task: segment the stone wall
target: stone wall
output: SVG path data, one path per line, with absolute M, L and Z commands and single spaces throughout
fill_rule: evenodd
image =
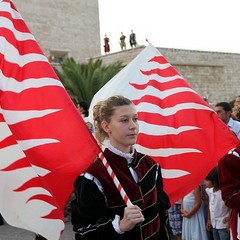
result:
M 125 65 L 134 59 L 145 46 L 142 46 L 124 51 L 101 56 L 100 45 L 100 34 L 99 17 L 98 0 L 73 0 L 69 1 L 63 0 L 14 0 L 14 3 L 26 22 L 31 31 L 37 40 L 40 46 L 47 56 L 54 55 L 61 57 L 73 57 L 76 61 L 85 62 L 90 58 L 102 58 L 104 63 L 107 64 L 117 61 L 121 61 Z M 240 94 L 240 54 L 225 53 L 201 51 L 195 51 L 175 49 L 159 48 L 160 51 L 185 79 L 200 96 L 209 98 L 210 103 L 215 103 L 219 101 L 230 101 Z
M 99 56 L 100 54 L 100 34 L 99 17 L 98 0 L 73 0 L 69 1 L 63 0 L 13 0 L 14 4 L 22 16 L 44 52 L 47 56 L 56 54 L 57 55 L 65 57 L 72 57 L 77 60 L 84 60 L 90 57 Z
M 162 48 L 158 48 L 163 55 L 176 69 L 184 78 L 188 83 L 200 96 L 208 98 L 210 103 L 214 104 L 221 101 L 225 101 L 229 102 L 236 98 L 234 97 L 240 94 L 240 54 L 200 51 L 186 50 Z M 144 46 L 141 46 L 136 48 L 116 53 L 105 55 L 101 57 L 104 64 L 108 64 L 119 61 L 126 65 L 133 59 L 143 50 Z

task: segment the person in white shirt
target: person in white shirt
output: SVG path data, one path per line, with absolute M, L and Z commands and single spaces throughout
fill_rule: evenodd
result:
M 240 122 L 232 119 L 231 115 L 232 111 L 231 105 L 229 103 L 225 102 L 220 102 L 216 104 L 214 109 L 217 114 L 220 118 L 229 128 L 237 137 L 239 140 L 240 138 Z
M 229 227 L 229 223 L 230 209 L 227 207 L 222 199 L 222 195 L 219 184 L 218 171 L 218 169 L 216 165 L 210 172 L 206 177 L 205 179 L 206 189 L 206 193 L 208 194 L 209 200 L 209 205 L 208 218 L 206 226 L 208 231 L 212 230 L 214 240 L 225 240 L 230 239 Z

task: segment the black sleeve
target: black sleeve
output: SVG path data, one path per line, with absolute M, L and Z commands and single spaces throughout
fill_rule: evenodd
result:
M 162 178 L 161 169 L 159 165 L 158 172 L 158 176 L 156 181 L 158 194 L 158 204 L 160 220 L 160 236 L 162 236 L 162 240 L 166 240 L 171 238 L 169 237 L 173 235 L 172 232 L 169 222 L 168 213 L 167 211 L 170 207 L 171 206 L 169 198 L 164 189 Z
M 76 232 L 75 239 L 84 240 L 91 240 L 95 239 L 104 240 L 117 239 L 121 236 L 114 229 L 112 225 L 112 219 L 106 218 L 106 205 L 104 196 L 102 192 L 98 188 L 94 181 L 87 179 L 83 176 L 79 176 L 74 183 L 74 188 L 75 198 L 71 204 L 71 221 L 73 225 L 73 230 Z

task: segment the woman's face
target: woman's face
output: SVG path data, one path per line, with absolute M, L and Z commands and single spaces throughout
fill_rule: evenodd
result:
M 103 129 L 107 132 L 111 145 L 118 149 L 119 150 L 126 153 L 129 153 L 132 145 L 136 143 L 137 136 L 139 129 L 139 127 L 137 119 L 137 114 L 135 106 L 133 104 L 129 105 L 120 106 L 116 108 L 109 124 L 105 121 L 103 121 L 102 125 Z

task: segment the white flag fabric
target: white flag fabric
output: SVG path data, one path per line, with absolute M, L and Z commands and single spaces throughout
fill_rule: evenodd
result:
M 151 156 L 161 165 L 165 188 L 166 191 L 170 197 L 171 203 L 176 202 L 200 183 L 223 155 L 230 149 L 236 146 L 239 142 L 227 127 L 218 117 L 212 109 L 188 84 L 183 78 L 153 45 L 149 44 L 139 55 L 115 76 L 95 94 L 90 106 L 90 115 L 92 115 L 92 108 L 98 101 L 103 100 L 113 95 L 122 95 L 132 100 L 136 106 L 138 111 L 140 128 L 136 146 L 137 150 L 143 153 Z
M 48 61 L 11 0 L 0 0 L 0 7 L 0 212 L 9 224 L 21 228 L 40 234 L 49 240 L 58 240 L 64 228 L 64 208 L 73 190 L 73 183 L 76 177 L 82 173 L 92 162 L 100 151 L 99 147 Z

